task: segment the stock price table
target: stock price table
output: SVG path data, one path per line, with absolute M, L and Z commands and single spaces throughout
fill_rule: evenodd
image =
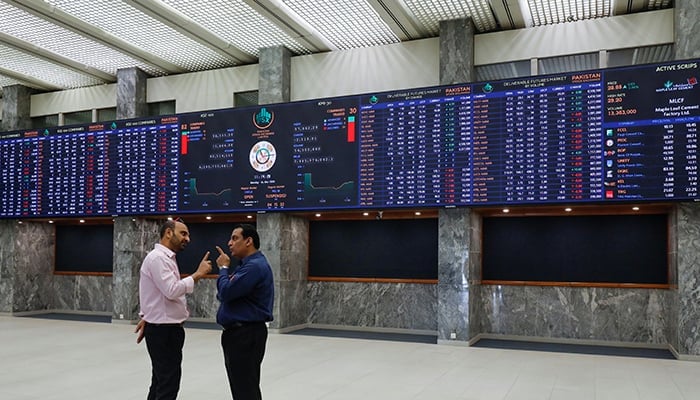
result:
M 0 134 L 0 202 L 0 217 L 127 215 L 149 213 L 167 213 L 177 211 L 174 194 L 177 188 L 178 127 L 176 117 L 165 118 L 65 127 Z
M 572 203 L 596 203 L 652 201 L 692 201 L 698 199 L 698 125 L 700 121 L 700 95 L 697 60 L 659 64 L 395 91 L 289 103 L 208 111 L 171 116 L 6 133 L 0 133 L 0 217 L 119 215 L 284 210 L 349 209 Z

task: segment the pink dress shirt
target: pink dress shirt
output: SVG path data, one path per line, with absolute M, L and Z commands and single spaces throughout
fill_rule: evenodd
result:
M 183 323 L 189 316 L 185 294 L 193 292 L 194 281 L 191 275 L 181 280 L 174 252 L 158 242 L 154 248 L 145 258 L 140 269 L 139 293 L 140 305 L 140 315 L 147 323 L 160 324 Z

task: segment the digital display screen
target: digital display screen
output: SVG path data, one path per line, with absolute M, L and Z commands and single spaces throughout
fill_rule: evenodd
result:
M 233 212 L 244 211 L 473 206 L 590 202 L 601 204 L 624 201 L 692 201 L 698 198 L 697 125 L 700 121 L 699 61 L 689 60 L 668 63 L 387 92 L 93 124 L 0 133 L 0 218 Z
M 180 116 L 181 138 L 179 208 L 184 212 L 247 210 L 258 210 L 353 207 L 357 205 L 358 165 L 358 146 L 356 122 L 357 115 L 356 98 L 338 100 L 269 105 L 253 108 L 224 110 Z

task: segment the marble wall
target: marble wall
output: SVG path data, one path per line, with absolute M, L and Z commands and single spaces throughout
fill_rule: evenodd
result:
M 680 204 L 670 215 L 669 257 L 671 266 L 671 290 L 644 289 L 480 285 L 480 258 L 481 218 L 469 209 L 446 209 L 439 212 L 439 284 L 338 282 L 306 282 L 306 267 L 308 255 L 308 221 L 285 214 L 260 214 L 258 221 L 263 250 L 273 266 L 276 283 L 275 321 L 272 328 L 282 330 L 307 324 L 370 329 L 390 329 L 438 333 L 439 340 L 450 340 L 450 333 L 457 333 L 457 341 L 466 342 L 480 334 L 489 334 L 556 339 L 571 339 L 661 345 L 669 344 L 682 355 L 700 355 L 700 261 L 700 204 Z M 16 313 L 45 310 L 112 312 L 114 317 L 124 313 L 124 319 L 137 320 L 138 304 L 138 270 L 144 257 L 158 239 L 159 222 L 119 217 L 115 220 L 114 277 L 53 275 L 54 233 L 52 225 L 37 223 L 18 224 L 14 221 L 0 221 L 0 312 Z M 215 279 L 204 279 L 198 283 L 193 294 L 187 296 L 192 318 L 213 321 L 218 308 Z
M 112 282 L 112 276 L 72 275 L 54 275 L 52 281 L 52 287 L 54 294 L 54 301 L 50 309 L 65 311 L 80 311 L 112 314 L 113 309 Z
M 273 270 L 275 286 L 275 299 L 273 311 L 275 319 L 270 326 L 275 329 L 287 329 L 306 324 L 308 320 L 309 310 L 309 303 L 306 291 L 306 279 L 308 260 L 308 237 L 309 225 L 307 220 L 286 214 L 274 213 L 258 214 L 257 226 L 261 239 L 261 250 L 266 256 Z
M 475 291 L 478 295 L 472 297 L 475 310 L 472 325 L 479 327 L 471 333 L 476 333 L 562 339 L 574 339 L 594 341 L 609 341 L 648 344 L 669 344 L 677 349 L 676 331 L 678 311 L 676 290 L 585 287 L 520 286 L 514 285 L 483 285 Z M 673 287 L 676 281 L 676 239 L 687 235 L 676 228 L 676 211 L 669 216 L 669 263 L 670 282 Z M 475 223 L 480 218 L 473 218 L 471 223 Z
M 2 111 L 0 121 L 0 132 L 32 128 L 31 127 L 32 122 L 30 116 L 31 95 L 36 91 L 26 86 L 20 85 L 10 85 L 2 88 L 3 92 Z
M 453 84 L 473 81 L 474 71 L 474 39 L 475 27 L 471 18 L 464 18 L 444 21 L 440 21 L 439 35 L 440 57 L 440 61 L 439 72 L 441 85 Z
M 268 104 L 282 102 L 289 102 L 291 93 L 291 52 L 285 46 L 278 46 L 260 49 L 259 56 L 259 99 L 259 104 Z
M 438 315 L 438 340 L 451 340 L 453 333 L 457 341 L 466 341 L 473 336 L 476 327 L 472 325 L 472 315 L 474 304 L 474 290 L 479 286 L 475 281 L 478 271 L 476 263 L 479 259 L 477 249 L 481 248 L 475 240 L 480 236 L 478 231 L 480 224 L 477 219 L 469 209 L 461 208 L 443 209 L 439 211 L 438 224 L 438 283 L 437 287 L 438 299 L 437 309 Z
M 14 231 L 7 239 L 13 240 L 13 244 L 9 248 L 12 253 L 5 259 L 8 276 L 12 278 L 12 291 L 10 311 L 16 313 L 31 311 L 53 309 L 55 294 L 52 288 L 53 276 L 53 262 L 55 251 L 55 242 L 54 227 L 50 224 L 26 222 L 19 224 L 15 221 L 6 221 L 5 228 Z
M 483 333 L 530 337 L 657 344 L 669 343 L 668 326 L 674 323 L 672 314 L 668 313 L 666 308 L 673 293 L 668 290 L 645 289 L 593 288 L 533 286 L 483 285 L 479 291 L 480 298 L 479 323 Z
M 677 323 L 678 345 L 678 351 L 683 354 L 700 355 L 700 204 L 680 204 L 677 213 L 677 263 L 678 285 L 677 289 L 678 303 L 678 319 Z
M 15 253 L 16 221 L 12 220 L 0 220 L 0 313 L 11 313 L 14 295 L 14 265 Z
M 139 308 L 138 303 L 138 283 L 140 266 L 145 256 L 159 240 L 159 231 L 160 225 L 158 221 L 127 217 L 117 217 L 114 221 L 113 274 L 112 281 L 113 307 L 111 311 L 113 319 L 137 320 Z
M 147 116 L 148 112 L 147 95 L 147 74 L 137 67 L 120 69 L 117 72 L 117 110 L 116 115 L 118 119 L 138 118 L 139 117 Z
M 437 286 L 432 284 L 386 283 L 332 282 L 308 282 L 308 298 L 310 305 L 308 324 L 329 325 L 342 327 L 387 328 L 415 331 L 435 332 L 437 328 Z

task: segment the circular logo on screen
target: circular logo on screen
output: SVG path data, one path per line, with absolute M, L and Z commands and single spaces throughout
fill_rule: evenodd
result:
M 259 129 L 265 129 L 269 128 L 272 124 L 274 120 L 274 113 L 266 108 L 264 107 L 257 112 L 253 114 L 253 124 Z
M 276 160 L 276 151 L 274 147 L 270 142 L 265 141 L 261 141 L 252 146 L 249 156 L 249 161 L 253 169 L 259 172 L 265 172 L 272 168 Z

